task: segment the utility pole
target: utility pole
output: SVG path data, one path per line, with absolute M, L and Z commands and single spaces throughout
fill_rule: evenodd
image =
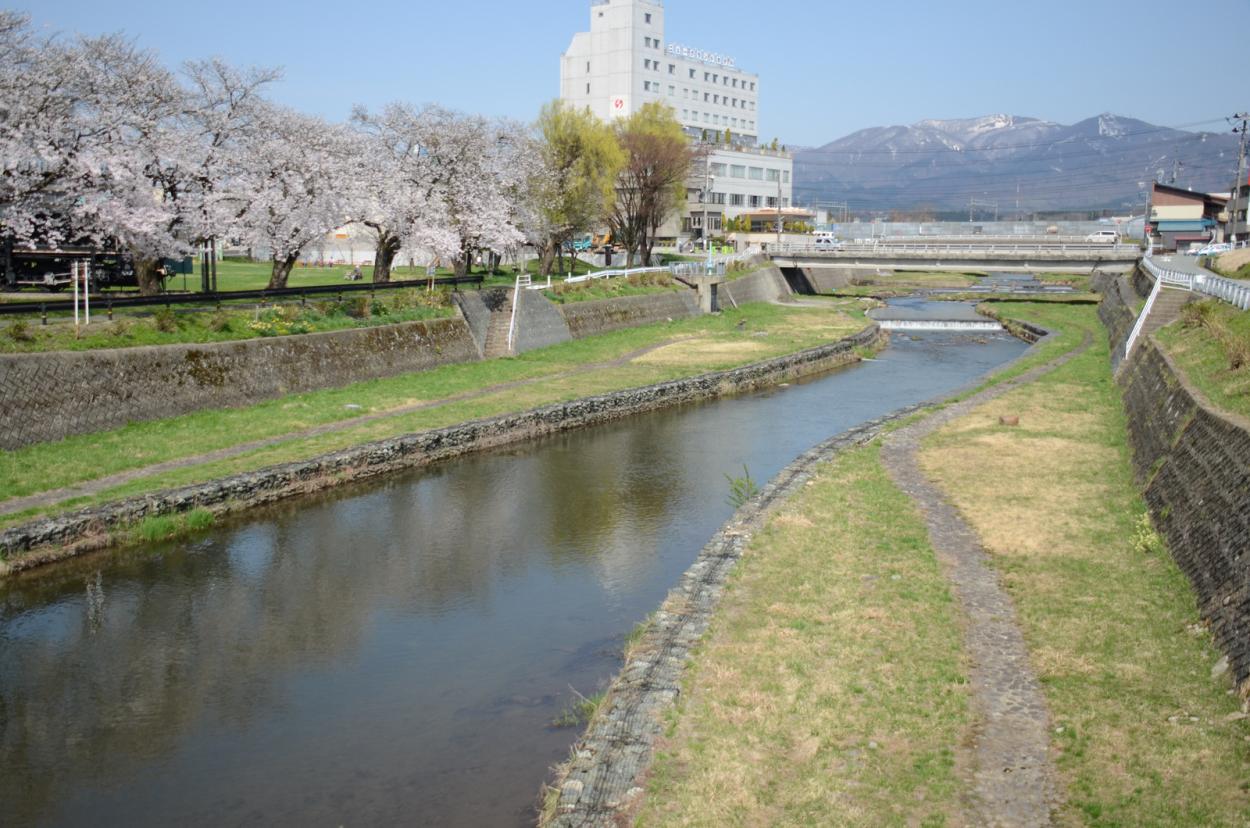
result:
M 710 169 L 710 149 L 705 144 L 705 178 L 702 196 L 704 204 L 703 226 L 702 230 L 707 262 L 707 273 L 712 274 L 712 254 L 710 246 L 709 221 L 709 209 L 711 178 Z
M 782 233 L 783 229 L 781 208 L 782 200 L 782 194 L 781 171 L 777 170 L 777 196 L 776 200 L 777 218 L 776 226 L 777 232 L 777 243 L 779 253 L 782 242 Z
M 1242 187 L 1250 184 L 1246 179 L 1246 169 L 1247 129 L 1250 122 L 1250 113 L 1243 112 L 1232 115 L 1228 120 L 1234 125 L 1233 134 L 1240 133 L 1240 140 L 1237 175 L 1230 193 L 1229 214 L 1229 236 L 1234 236 L 1237 222 L 1237 215 L 1235 205 Z M 1247 223 L 1250 224 L 1250 189 L 1247 189 Z M 1235 125 L 1240 121 L 1240 126 Z

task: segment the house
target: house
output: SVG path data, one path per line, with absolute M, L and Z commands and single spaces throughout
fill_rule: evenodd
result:
M 1220 219 L 1228 200 L 1226 195 L 1203 193 L 1155 182 L 1152 186 L 1148 228 L 1150 240 L 1156 249 L 1184 251 L 1194 244 L 1201 244 L 1211 241 L 1218 241 L 1221 234 Z

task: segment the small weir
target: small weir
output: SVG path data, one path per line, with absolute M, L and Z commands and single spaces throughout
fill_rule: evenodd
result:
M 1021 353 L 1026 345 L 999 332 L 980 335 L 920 331 L 896 337 L 877 358 L 787 387 L 632 418 L 292 502 L 241 517 L 191 539 L 77 561 L 0 586 L 0 826 L 216 826 L 229 824 L 531 826 L 536 795 L 549 766 L 564 758 L 581 729 L 551 726 L 578 698 L 600 690 L 619 667 L 624 638 L 662 599 L 730 512 L 726 475 L 741 475 L 744 464 L 761 484 L 810 446 L 866 420 L 961 387 Z M 904 299 L 894 307 L 942 312 Z
M 1000 323 L 977 313 L 971 304 L 956 302 L 935 302 L 911 298 L 893 300 L 887 307 L 874 309 L 868 313 L 885 330 L 910 331 L 992 332 L 1005 330 Z

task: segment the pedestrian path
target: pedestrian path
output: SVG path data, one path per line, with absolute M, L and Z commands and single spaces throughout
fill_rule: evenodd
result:
M 1093 340 L 1088 330 L 1081 345 L 1057 359 L 994 386 L 891 433 L 883 443 L 882 460 L 891 479 L 917 503 L 928 527 L 931 542 L 938 555 L 965 618 L 964 646 L 970 660 L 970 685 L 975 735 L 963 765 L 971 768 L 973 796 L 969 824 L 984 826 L 1048 826 L 1059 797 L 1056 774 L 1050 755 L 1050 720 L 1041 688 L 1032 667 L 1011 598 L 1003 589 L 976 534 L 922 470 L 917 456 L 923 439 L 986 402 L 1058 368 L 1085 351 Z

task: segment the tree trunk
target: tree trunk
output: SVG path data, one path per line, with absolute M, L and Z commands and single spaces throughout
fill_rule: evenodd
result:
M 380 231 L 375 249 L 373 276 L 373 283 L 385 283 L 391 281 L 391 271 L 393 263 L 401 247 L 401 243 L 398 237 L 384 231 Z
M 158 271 L 160 260 L 133 256 L 133 265 L 140 294 L 146 296 L 160 294 L 163 283 L 162 277 Z
M 281 259 L 274 257 L 272 267 L 271 278 L 266 289 L 283 289 L 287 287 L 288 278 L 298 258 L 298 252 Z
M 538 275 L 541 277 L 546 277 L 552 273 L 552 267 L 555 261 L 557 253 L 557 249 L 553 239 L 548 239 L 544 245 L 540 257 Z

